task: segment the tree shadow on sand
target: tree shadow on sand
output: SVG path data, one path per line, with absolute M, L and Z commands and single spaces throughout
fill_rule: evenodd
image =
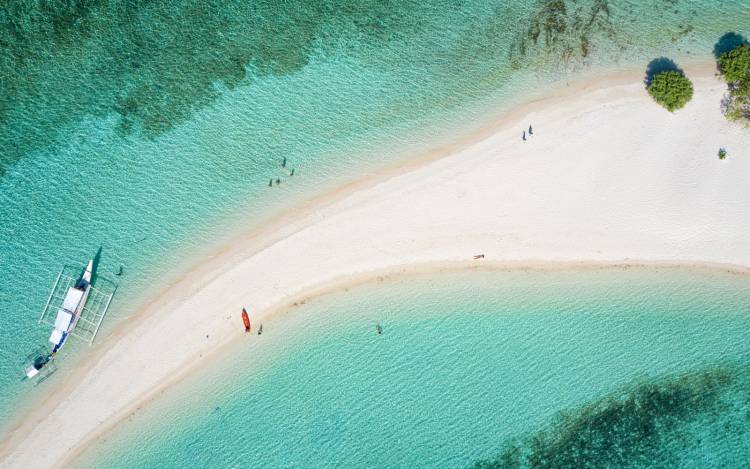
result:
M 676 71 L 684 75 L 683 69 L 682 71 L 673 60 L 665 57 L 660 57 L 649 62 L 644 80 L 644 84 L 649 87 L 655 75 L 665 71 Z
M 713 49 L 713 54 L 717 59 L 724 53 L 732 50 L 741 45 L 749 43 L 747 39 L 740 34 L 733 32 L 728 32 L 723 35 L 715 45 Z

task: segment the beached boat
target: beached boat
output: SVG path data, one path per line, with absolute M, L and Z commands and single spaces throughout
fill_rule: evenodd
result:
M 80 266 L 64 266 L 54 284 L 38 322 L 47 324 L 53 328 L 49 338 L 50 346 L 42 347 L 28 356 L 23 364 L 25 379 L 33 378 L 37 385 L 57 369 L 54 362 L 56 354 L 72 335 L 91 344 L 98 332 L 116 289 L 116 285 L 98 275 L 98 282 L 103 282 L 103 289 L 93 288 L 92 279 L 99 254 L 82 269 Z
M 68 289 L 61 306 L 58 310 L 54 324 L 54 328 L 49 338 L 49 342 L 53 345 L 52 353 L 56 353 L 62 346 L 70 334 L 75 328 L 85 305 L 91 288 L 91 279 L 93 267 L 93 260 L 90 260 L 80 278 L 73 286 Z
M 93 260 L 91 260 L 80 277 L 67 291 L 55 318 L 54 328 L 49 338 L 52 348 L 51 352 L 40 349 L 28 356 L 24 368 L 25 377 L 29 379 L 41 376 L 43 380 L 57 368 L 51 366 L 55 356 L 77 324 L 90 292 L 93 266 Z
M 251 328 L 251 324 L 248 313 L 247 312 L 245 308 L 243 308 L 242 313 L 242 317 L 245 329 L 245 332 L 250 332 Z

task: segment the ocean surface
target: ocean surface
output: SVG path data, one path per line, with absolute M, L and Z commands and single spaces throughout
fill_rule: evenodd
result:
M 263 336 L 248 336 L 197 374 L 131 416 L 78 462 L 84 467 L 462 467 L 498 457 L 536 462 L 535 467 L 655 467 L 741 467 L 750 457 L 750 277 L 724 273 L 670 269 L 611 270 L 542 272 L 461 272 L 390 279 L 326 295 L 264 322 Z
M 610 70 L 645 66 L 651 59 L 665 55 L 678 61 L 711 60 L 715 44 L 725 32 L 749 33 L 750 11 L 747 1 L 617 0 L 340 2 L 336 1 L 179 1 L 166 2 L 100 1 L 38 2 L 10 0 L 0 10 L 0 356 L 0 421 L 5 427 L 70 369 L 87 347 L 71 343 L 58 361 L 61 371 L 36 389 L 20 381 L 22 359 L 38 345 L 44 345 L 50 330 L 36 323 L 55 277 L 64 264 L 84 265 L 101 247 L 98 281 L 115 281 L 119 287 L 98 340 L 135 311 L 152 294 L 234 234 L 262 224 L 285 209 L 343 183 L 458 140 L 517 103 L 539 96 L 570 79 Z

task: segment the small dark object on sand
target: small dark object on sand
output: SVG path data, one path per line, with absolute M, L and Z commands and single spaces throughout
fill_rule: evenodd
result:
M 261 323 L 258 330 L 258 335 L 261 335 L 263 331 L 263 326 Z
M 293 176 L 295 172 L 295 170 L 296 169 L 292 168 L 290 174 L 290 176 Z
M 484 254 L 477 254 L 479 255 L 474 255 L 473 257 L 475 260 L 480 259 L 486 258 Z

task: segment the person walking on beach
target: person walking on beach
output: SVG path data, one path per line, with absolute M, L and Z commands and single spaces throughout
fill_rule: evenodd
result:
M 522 140 L 525 141 L 526 141 L 526 131 L 524 130 L 522 134 Z
M 530 136 L 534 134 L 533 133 L 532 127 L 530 124 L 529 127 L 528 132 Z

